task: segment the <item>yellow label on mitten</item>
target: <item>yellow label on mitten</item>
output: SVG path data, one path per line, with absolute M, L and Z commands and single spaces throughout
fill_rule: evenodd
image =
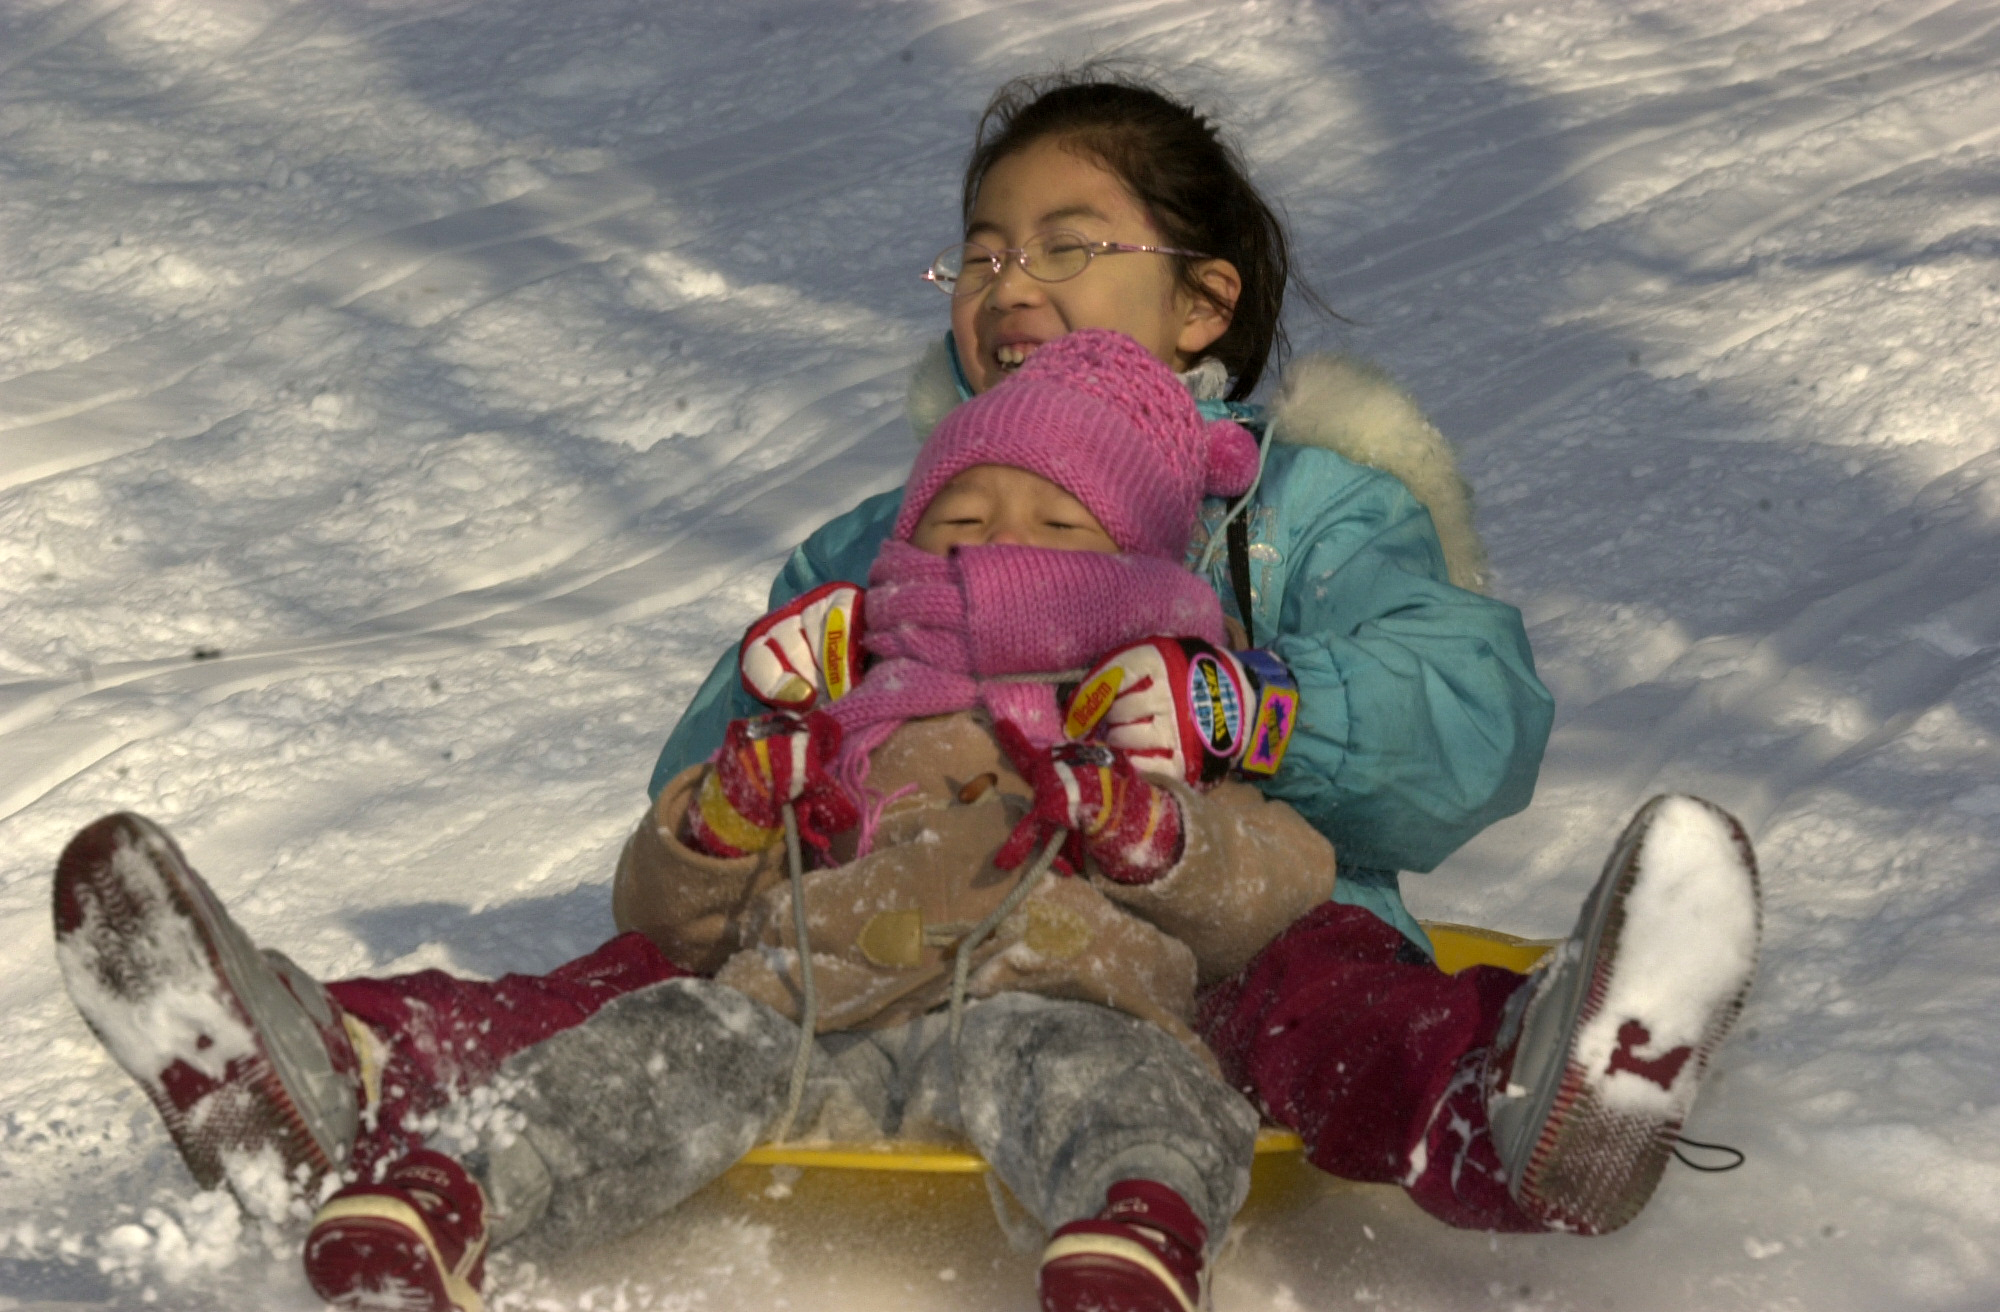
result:
M 1082 685 L 1071 699 L 1064 723 L 1064 737 L 1080 741 L 1101 720 L 1116 698 L 1124 678 L 1124 668 L 1114 665 L 1101 671 Z
M 735 852 L 747 855 L 765 850 L 775 845 L 782 837 L 782 829 L 762 827 L 742 816 L 730 802 L 721 785 L 719 773 L 711 767 L 698 792 L 692 809 L 700 827 Z
M 847 612 L 844 608 L 836 606 L 828 611 L 825 622 L 822 650 L 822 668 L 830 701 L 838 701 L 848 692 L 849 654 L 850 633 Z

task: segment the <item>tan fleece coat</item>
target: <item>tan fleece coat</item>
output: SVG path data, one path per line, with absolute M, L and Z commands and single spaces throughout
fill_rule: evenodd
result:
M 1105 1004 L 1154 1022 L 1199 1050 L 1192 1028 L 1195 989 L 1235 972 L 1281 930 L 1332 893 L 1336 862 L 1330 843 L 1285 804 L 1267 801 L 1252 785 L 1231 782 L 1206 795 L 1175 786 L 1184 817 L 1185 853 L 1176 866 L 1149 886 L 1123 886 L 1090 871 L 1078 879 L 1051 874 L 978 950 L 968 988 L 974 998 L 1018 989 Z M 1006 761 L 984 721 L 970 712 L 908 722 L 872 758 L 870 786 L 883 796 L 914 788 L 885 812 L 869 855 L 805 875 L 808 922 L 822 1032 L 899 1024 L 949 1001 L 954 940 L 999 905 L 1024 872 L 1000 872 L 989 860 L 1026 808 L 1032 792 Z M 674 962 L 722 981 L 796 1019 L 800 1013 L 791 895 L 782 847 L 735 860 L 708 857 L 681 842 L 682 823 L 706 767 L 695 767 L 671 781 L 624 848 L 613 892 L 618 928 L 645 932 Z M 959 800 L 964 786 L 991 774 L 997 781 L 970 803 Z M 852 835 L 836 846 L 835 856 L 852 856 Z

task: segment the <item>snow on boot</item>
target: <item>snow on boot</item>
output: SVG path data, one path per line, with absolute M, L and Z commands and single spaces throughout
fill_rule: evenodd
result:
M 205 1190 L 226 1182 L 248 1212 L 275 1220 L 290 1215 L 296 1192 L 315 1200 L 321 1179 L 346 1163 L 356 1136 L 362 1080 L 359 1056 L 338 1010 L 317 983 L 282 955 L 256 949 L 161 827 L 135 814 L 105 816 L 79 831 L 59 858 L 53 889 L 57 955 L 68 992 L 91 1029 L 153 1101 L 190 1172 Z
M 485 1198 L 477 1183 L 450 1156 L 419 1148 L 389 1166 L 380 1182 L 352 1184 L 335 1193 L 315 1216 L 304 1248 L 304 1266 L 309 1285 L 326 1301 L 342 1309 L 385 1308 L 405 1312 L 483 1312 L 481 1295 L 488 1238 Z
M 1194 1312 L 1203 1304 L 1203 1255 L 1207 1229 L 1179 1193 L 1154 1181 L 1125 1180 L 1108 1188 L 1106 1206 L 1093 1218 L 1060 1226 L 1043 1253 L 1039 1277 L 1042 1312 Z
M 1668 795 L 1649 800 L 1624 830 L 1571 935 L 1511 1001 L 1484 1073 L 1489 1123 L 1511 1196 L 1528 1214 L 1553 1229 L 1593 1235 L 1617 1229 L 1638 1214 L 1656 1186 L 1712 1056 L 1734 1023 L 1752 979 L 1760 931 L 1760 904 L 1755 857 L 1741 825 L 1724 810 L 1700 798 Z

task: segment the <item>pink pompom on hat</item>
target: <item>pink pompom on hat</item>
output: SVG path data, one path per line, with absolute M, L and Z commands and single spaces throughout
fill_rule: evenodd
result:
M 1259 452 L 1251 434 L 1236 423 L 1206 420 L 1180 379 L 1134 340 L 1110 329 L 1083 329 L 1041 345 L 1011 376 L 951 411 L 935 429 L 914 462 L 893 537 L 907 542 L 933 497 L 959 472 L 979 464 L 1018 467 L 1050 480 L 1083 502 L 1122 551 L 1181 562 L 1204 495 L 1240 496 L 1255 479 Z

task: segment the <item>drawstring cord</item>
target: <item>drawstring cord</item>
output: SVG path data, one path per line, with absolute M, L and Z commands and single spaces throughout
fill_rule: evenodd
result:
M 1258 464 L 1251 486 L 1228 510 L 1212 532 L 1193 572 L 1204 578 L 1208 577 L 1217 554 L 1223 547 L 1228 529 L 1233 522 L 1247 510 L 1261 485 L 1272 439 L 1268 426 L 1258 441 Z
M 955 949 L 950 1007 L 950 1038 L 955 1050 L 962 1024 L 964 1004 L 972 962 L 976 950 L 1029 895 L 1047 874 L 1070 831 L 1058 828 L 1047 840 L 1024 876 L 996 908 L 967 932 Z
M 801 1036 L 792 1067 L 784 1111 L 771 1138 L 772 1143 L 783 1143 L 789 1135 L 802 1104 L 816 1040 L 818 1001 L 809 941 L 803 879 L 803 859 L 795 809 L 791 804 L 782 808 L 788 869 L 793 897 L 793 914 L 802 990 Z
M 792 890 L 793 915 L 802 993 L 800 1037 L 789 1079 L 786 1104 L 769 1141 L 782 1144 L 790 1135 L 803 1102 L 816 1040 L 818 1000 L 811 952 L 803 880 L 803 858 L 795 811 L 789 804 L 782 809 L 788 870 Z M 950 1006 L 950 1038 L 955 1048 L 960 1035 L 972 961 L 978 947 L 1021 905 L 1047 875 L 1070 831 L 1060 828 L 1049 837 L 1023 877 L 995 909 L 970 928 L 955 948 Z

